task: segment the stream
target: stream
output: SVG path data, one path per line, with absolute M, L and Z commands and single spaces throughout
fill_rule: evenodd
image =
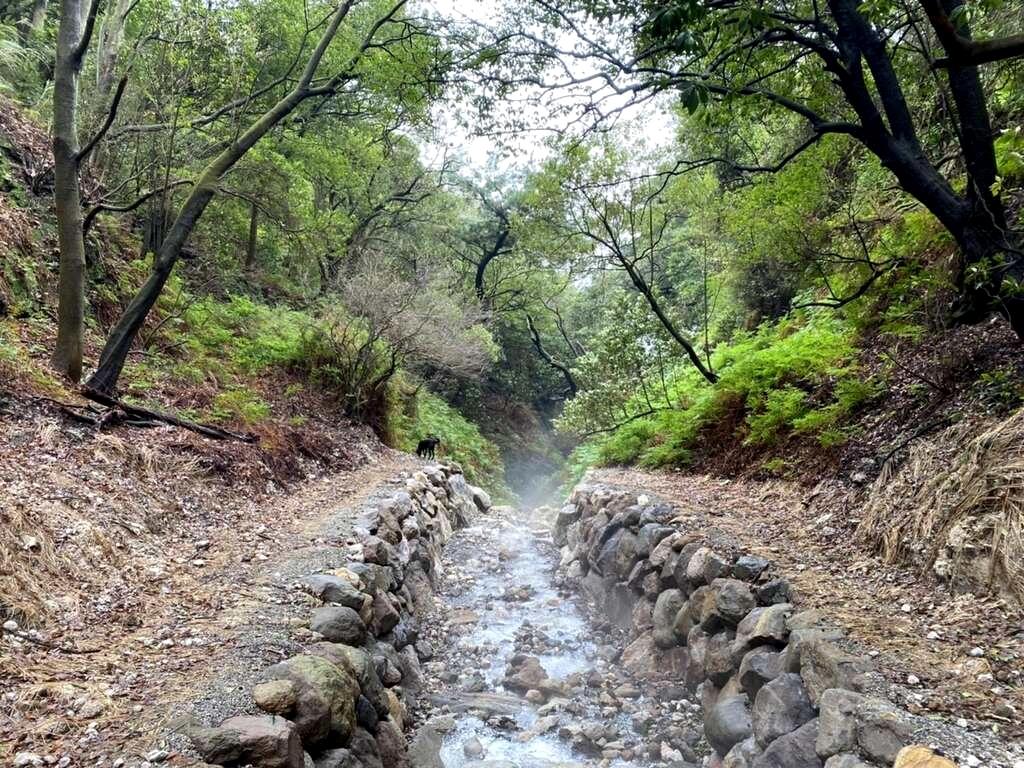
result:
M 598 764 L 625 768 L 665 762 L 688 765 L 699 760 L 694 750 L 700 741 L 699 706 L 673 685 L 666 691 L 625 676 L 614 662 L 622 642 L 616 631 L 589 613 L 575 594 L 560 586 L 555 570 L 559 558 L 542 513 L 498 508 L 455 534 L 446 547 L 438 606 L 427 625 L 440 655 L 425 665 L 427 726 L 440 734 L 440 756 L 445 768 L 558 768 Z

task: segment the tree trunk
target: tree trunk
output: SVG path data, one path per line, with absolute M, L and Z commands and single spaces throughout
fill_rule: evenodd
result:
M 86 262 L 80 198 L 77 121 L 78 81 L 81 64 L 79 49 L 83 32 L 82 3 L 78 0 L 62 0 L 54 82 L 53 117 L 54 191 L 60 253 L 59 276 L 58 324 L 57 342 L 52 360 L 53 368 L 77 384 L 82 374 Z
M 246 272 L 251 272 L 254 266 L 256 254 L 258 227 L 258 207 L 255 201 L 251 203 L 249 232 L 244 267 Z
M 252 124 L 232 143 L 223 149 L 204 169 L 188 197 L 183 204 L 154 258 L 151 274 L 111 330 L 101 355 L 99 367 L 87 383 L 87 387 L 107 395 L 113 395 L 124 365 L 135 338 L 157 300 L 179 257 L 184 246 L 216 191 L 220 179 L 264 136 L 306 99 L 316 95 L 328 95 L 321 90 L 312 90 L 310 85 L 326 51 L 355 1 L 347 0 L 339 5 L 309 58 L 302 74 L 294 88 Z
M 100 97 L 99 103 L 105 103 L 116 79 L 116 73 L 127 17 L 133 5 L 133 0 L 116 0 L 108 8 L 100 31 L 96 61 L 97 90 Z

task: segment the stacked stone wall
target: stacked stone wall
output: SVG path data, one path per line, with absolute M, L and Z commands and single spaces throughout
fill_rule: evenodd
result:
M 565 576 L 575 581 L 604 616 L 628 630 L 632 640 L 622 653 L 622 664 L 636 676 L 680 681 L 700 700 L 706 737 L 715 752 L 711 765 L 729 768 L 862 768 L 879 767 L 956 768 L 952 761 L 926 748 L 912 745 L 913 728 L 910 715 L 883 698 L 866 693 L 871 673 L 870 661 L 843 648 L 841 633 L 817 610 L 801 610 L 789 582 L 764 557 L 712 547 L 702 531 L 687 529 L 674 508 L 642 492 L 585 483 L 577 487 L 557 516 L 552 535 L 562 554 L 561 567 Z
M 265 714 L 240 714 L 214 726 L 192 725 L 187 733 L 205 762 L 223 765 L 254 765 L 269 768 L 302 768 L 312 763 L 318 768 L 406 768 L 409 764 L 405 733 L 409 711 L 421 689 L 420 663 L 432 657 L 433 649 L 419 637 L 418 621 L 431 607 L 439 573 L 441 550 L 455 529 L 467 524 L 474 514 L 488 509 L 492 503 L 485 491 L 467 484 L 458 465 L 427 466 L 407 479 L 404 487 L 360 508 L 351 542 L 351 561 L 341 568 L 308 575 L 300 585 L 323 604 L 312 612 L 309 625 L 316 639 L 300 653 L 264 670 L 251 694 L 256 707 Z

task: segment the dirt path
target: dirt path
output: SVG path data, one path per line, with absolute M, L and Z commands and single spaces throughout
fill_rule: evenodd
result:
M 21 751 L 37 754 L 60 766 L 110 765 L 119 757 L 135 765 L 151 751 L 161 734 L 198 699 L 229 701 L 241 686 L 244 671 L 261 669 L 284 655 L 300 629 L 297 617 L 304 610 L 305 596 L 287 588 L 288 579 L 303 575 L 289 569 L 331 551 L 344 552 L 353 509 L 375 490 L 418 464 L 411 456 L 386 449 L 369 457 L 361 468 L 324 477 L 287 494 L 236 507 L 232 513 L 162 536 L 162 554 L 138 581 L 121 588 L 136 592 L 123 602 L 131 611 L 118 611 L 118 603 L 92 603 L 89 611 L 79 611 L 77 623 L 43 634 L 44 643 L 24 642 L 11 653 L 6 645 L 0 671 L 5 683 L 0 697 L 0 764 Z M 187 765 L 194 761 L 172 751 L 166 765 Z M 74 647 L 75 653 L 51 649 L 46 646 Z
M 917 714 L 940 713 L 976 721 L 972 727 L 994 730 L 1011 739 L 1024 736 L 1024 613 L 997 600 L 952 594 L 933 579 L 901 567 L 886 565 L 854 542 L 855 516 L 846 510 L 808 512 L 808 491 L 793 483 L 722 480 L 713 477 L 608 468 L 588 474 L 588 480 L 650 490 L 676 505 L 696 530 L 705 530 L 715 546 L 726 548 L 737 546 L 770 559 L 796 587 L 801 605 L 818 608 L 841 624 L 854 642 L 879 652 L 876 661 L 891 688 L 889 695 Z

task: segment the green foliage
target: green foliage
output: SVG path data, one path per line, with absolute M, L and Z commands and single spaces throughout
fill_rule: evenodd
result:
M 842 429 L 845 420 L 880 392 L 877 382 L 862 379 L 855 365 L 857 353 L 852 331 L 832 315 L 821 313 L 761 327 L 756 333 L 740 334 L 734 342 L 718 346 L 713 358 L 721 379 L 714 387 L 706 384 L 689 366 L 681 364 L 674 370 L 668 389 L 673 408 L 620 426 L 600 443 L 599 456 L 601 463 L 616 464 L 638 463 L 647 466 L 683 465 L 692 460 L 693 451 L 703 431 L 714 429 L 719 420 L 736 420 L 737 436 L 750 445 L 770 445 L 792 432 L 816 436 L 825 445 L 833 445 L 845 438 Z
M 397 441 L 396 447 L 408 451 L 414 451 L 419 440 L 429 435 L 435 435 L 441 438 L 438 457 L 456 461 L 462 466 L 468 480 L 484 487 L 490 492 L 503 496 L 508 495 L 504 477 L 504 469 L 498 448 L 481 434 L 478 426 L 470 421 L 442 399 L 429 391 L 421 388 L 410 398 L 393 418 Z

